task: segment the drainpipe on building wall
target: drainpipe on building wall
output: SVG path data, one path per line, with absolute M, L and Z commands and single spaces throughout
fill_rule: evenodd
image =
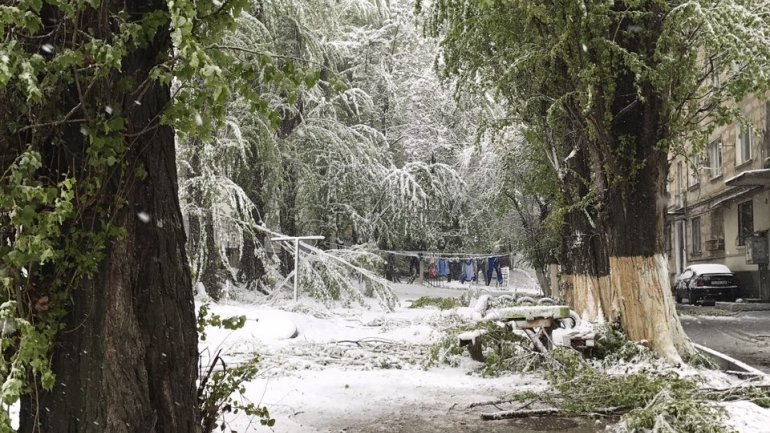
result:
M 764 158 L 762 162 L 762 168 L 768 168 L 770 160 L 770 100 L 765 105 L 765 122 L 761 153 Z M 770 301 L 770 285 L 768 282 L 770 278 L 770 274 L 767 264 L 758 264 L 759 282 L 759 298 L 763 301 Z M 768 251 L 770 251 L 770 233 L 767 234 L 765 239 L 766 239 Z
M 687 267 L 689 262 L 688 257 L 688 250 L 687 248 L 688 244 L 687 240 L 688 218 L 688 206 L 687 187 L 684 188 L 683 195 L 683 210 L 682 231 L 682 271 Z

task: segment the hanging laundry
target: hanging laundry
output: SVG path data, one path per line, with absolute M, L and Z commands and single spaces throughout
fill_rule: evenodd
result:
M 475 261 L 476 267 L 476 271 L 477 281 L 482 281 L 480 280 L 486 277 L 486 265 L 485 267 L 486 260 L 484 259 L 476 259 Z M 479 271 L 481 274 L 480 278 L 478 275 Z
M 437 266 L 435 258 L 431 258 L 429 262 L 428 272 L 428 276 L 431 278 L 435 278 L 438 274 Z
M 475 264 L 473 260 L 469 259 L 464 261 L 462 265 L 462 270 L 461 283 L 468 282 L 476 280 L 476 268 Z
M 439 258 L 438 263 L 437 275 L 441 277 L 448 276 L 449 274 L 449 268 L 448 261 L 445 259 L 440 259 Z
M 496 274 L 497 284 L 498 286 L 502 285 L 503 280 L 500 265 L 499 257 L 495 256 L 493 257 L 489 257 L 487 261 L 486 280 L 486 285 L 489 286 L 492 276 L 493 270 Z
M 453 280 L 461 281 L 462 275 L 462 260 L 456 259 L 451 259 L 449 262 L 449 275 L 447 278 L 450 282 Z

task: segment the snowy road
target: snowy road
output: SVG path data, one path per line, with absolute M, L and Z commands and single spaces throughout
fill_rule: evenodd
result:
M 711 316 L 716 310 L 712 307 L 696 307 L 697 310 L 687 309 L 680 311 L 680 319 L 687 335 L 695 342 L 724 353 L 770 374 L 770 311 L 741 312 L 729 315 L 719 316 Z

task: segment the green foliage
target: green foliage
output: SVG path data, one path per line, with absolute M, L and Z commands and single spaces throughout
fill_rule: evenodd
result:
M 51 352 L 74 291 L 97 272 L 109 243 L 126 235 L 126 229 L 115 224 L 115 218 L 126 204 L 126 191 L 147 177 L 147 171 L 135 158 L 144 139 L 164 124 L 173 125 L 181 133 L 207 137 L 223 123 L 225 102 L 235 92 L 242 96 L 246 107 L 277 124 L 278 116 L 252 85 L 257 80 L 291 92 L 303 84 L 313 85 L 315 75 L 259 51 L 248 57 L 235 55 L 231 49 L 221 46 L 224 36 L 233 29 L 239 13 L 247 6 L 247 0 L 188 0 L 136 2 L 63 1 L 47 2 L 28 0 L 0 5 L 0 102 L 0 258 L 0 298 L 4 323 L 14 330 L 2 333 L 3 355 L 0 359 L 1 398 L 9 404 L 35 389 L 50 389 L 56 381 L 50 366 Z M 145 96 L 168 93 L 173 82 L 174 96 L 168 104 Z M 238 320 L 225 320 L 212 316 L 206 320 L 226 326 L 238 326 Z M 7 418 L 0 420 L 0 431 L 11 431 Z
M 658 393 L 645 407 L 634 409 L 624 416 L 624 427 L 628 432 L 639 433 L 650 431 L 657 427 L 662 429 L 666 425 L 672 431 L 684 433 L 730 433 L 735 432 L 723 426 L 719 421 L 725 418 L 726 413 L 724 409 L 712 403 L 706 403 L 692 396 L 691 390 L 682 395 L 674 390 L 666 389 Z
M 463 332 L 477 330 L 476 326 L 463 325 L 458 327 L 452 328 L 445 331 L 445 336 L 438 341 L 432 344 L 428 352 L 428 356 L 423 367 L 428 368 L 440 364 L 446 364 L 452 366 L 457 366 L 460 359 L 464 356 L 465 349 L 459 345 L 458 335 Z
M 559 187 L 551 189 L 551 216 L 558 231 L 573 231 L 562 238 L 565 268 L 582 263 L 569 252 L 586 230 L 563 217 L 576 214 L 596 230 L 598 243 L 606 243 L 604 235 L 617 229 L 606 221 L 617 212 L 609 197 L 631 196 L 642 183 L 665 181 L 669 150 L 681 150 L 688 141 L 699 147 L 714 127 L 736 120 L 738 103 L 746 96 L 766 98 L 770 83 L 770 3 L 741 0 L 669 1 L 605 1 L 451 0 L 417 4 L 417 9 L 426 19 L 426 33 L 440 38 L 442 51 L 436 67 L 446 80 L 456 84 L 460 95 L 491 95 L 504 109 L 492 114 L 491 128 L 519 123 L 538 156 L 548 163 L 548 170 L 535 172 L 543 178 L 519 181 L 537 188 L 543 180 L 552 180 Z M 634 245 L 661 245 L 654 230 L 648 230 Z M 650 195 L 643 207 L 653 208 L 658 198 Z M 512 119 L 497 123 L 496 118 Z
M 462 301 L 458 298 L 443 298 L 423 296 L 413 301 L 409 307 L 410 308 L 423 308 L 431 306 L 439 308 L 441 310 L 447 310 L 456 308 L 462 306 Z
M 496 322 L 483 321 L 474 324 L 457 326 L 445 330 L 445 335 L 430 347 L 426 361 L 425 367 L 441 364 L 456 366 L 460 358 L 467 356 L 465 347 L 460 347 L 458 336 L 463 333 L 477 331 L 485 331 L 484 335 L 476 338 L 481 338 L 482 352 L 486 358 L 481 372 L 483 376 L 498 376 L 507 372 L 516 371 L 529 371 L 537 365 L 540 357 L 530 349 L 531 342 L 525 337 L 510 331 L 508 327 Z
M 271 418 L 268 409 L 246 399 L 246 384 L 256 378 L 258 373 L 257 365 L 260 358 L 256 357 L 234 367 L 228 367 L 218 353 L 205 374 L 201 374 L 201 382 L 199 386 L 200 424 L 203 433 L 212 433 L 218 429 L 225 430 L 226 426 L 225 416 L 229 414 L 236 415 L 242 414 L 246 416 L 258 418 L 261 425 L 271 427 L 275 425 L 275 419 Z
M 482 330 L 487 332 L 481 339 L 485 359 L 482 375 L 493 376 L 516 371 L 541 371 L 553 390 L 544 392 L 522 392 L 514 394 L 514 399 L 527 405 L 538 402 L 563 410 L 567 415 L 582 416 L 597 414 L 623 414 L 623 431 L 637 433 L 647 432 L 657 428 L 670 427 L 671 431 L 687 433 L 728 433 L 721 423 L 726 413 L 717 402 L 744 399 L 766 406 L 770 403 L 768 390 L 752 387 L 738 388 L 727 391 L 705 392 L 694 379 L 683 378 L 674 372 L 665 372 L 655 367 L 654 356 L 645 347 L 629 341 L 616 326 L 608 326 L 599 332 L 594 353 L 599 360 L 588 361 L 578 352 L 570 348 L 558 347 L 545 356 L 531 350 L 528 340 L 493 322 L 482 322 L 448 329 L 445 336 L 431 347 L 426 367 L 441 363 L 456 365 L 459 358 L 464 356 L 464 348 L 459 346 L 458 335 L 464 332 Z M 640 361 L 649 367 L 639 368 Z M 626 370 L 620 374 L 611 371 Z
M 684 399 L 697 389 L 697 384 L 689 380 L 684 380 L 673 374 L 658 375 L 644 371 L 615 375 L 610 375 L 599 370 L 583 360 L 579 353 L 571 349 L 559 348 L 552 353 L 554 362 L 544 374 L 549 382 L 565 400 L 563 407 L 571 413 L 580 414 L 592 413 L 604 408 L 633 408 L 644 407 L 656 396 L 665 389 Z
M 611 413 L 624 414 L 622 428 L 628 432 L 641 433 L 668 426 L 673 431 L 687 433 L 705 432 L 714 433 L 724 433 L 728 431 L 720 424 L 726 412 L 715 404 L 717 399 L 706 398 L 695 381 L 682 378 L 675 373 L 662 373 L 653 369 L 615 374 L 607 373 L 601 365 L 592 365 L 581 357 L 578 352 L 567 348 L 558 348 L 553 351 L 549 360 L 543 363 L 545 377 L 556 392 L 539 394 L 525 393 L 516 396 L 521 401 L 540 400 L 573 415 L 588 415 L 598 413 Z M 622 355 L 606 356 L 604 366 L 623 366 Z M 605 350 L 612 346 L 617 348 L 622 352 L 627 349 L 623 343 L 606 345 Z
M 197 316 L 197 330 L 200 341 L 206 341 L 206 327 L 218 327 L 229 330 L 236 330 L 242 328 L 245 324 L 247 318 L 243 315 L 234 316 L 223 318 L 217 314 L 211 313 L 209 310 L 209 304 L 202 304 L 199 308 Z
M 617 323 L 612 323 L 598 328 L 595 337 L 595 345 L 591 353 L 592 357 L 603 361 L 608 364 L 612 363 L 638 361 L 649 361 L 654 359 L 654 354 L 646 347 L 640 343 L 629 340 L 625 334 Z
M 234 366 L 228 366 L 224 359 L 220 350 L 209 360 L 208 365 L 203 365 L 203 356 L 199 356 L 200 374 L 198 389 L 199 417 L 202 433 L 212 433 L 218 428 L 225 431 L 226 425 L 225 417 L 229 414 L 235 415 L 242 414 L 249 417 L 257 417 L 261 425 L 271 427 L 275 424 L 275 419 L 271 418 L 267 408 L 250 401 L 246 397 L 246 385 L 257 377 L 259 357 L 257 356 Z M 202 304 L 199 309 L 197 319 L 199 341 L 206 341 L 206 327 L 215 327 L 231 330 L 241 329 L 245 325 L 246 317 L 241 315 L 224 318 L 219 315 L 210 312 L 208 304 Z

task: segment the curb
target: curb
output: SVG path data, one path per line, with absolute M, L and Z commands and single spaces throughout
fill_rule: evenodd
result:
M 755 303 L 721 302 L 716 302 L 714 307 L 721 309 L 731 311 L 770 311 L 770 303 Z
M 714 360 L 721 369 L 729 371 L 742 371 L 750 375 L 760 377 L 766 377 L 767 374 L 745 363 L 720 352 L 699 344 L 693 343 L 696 348 Z

